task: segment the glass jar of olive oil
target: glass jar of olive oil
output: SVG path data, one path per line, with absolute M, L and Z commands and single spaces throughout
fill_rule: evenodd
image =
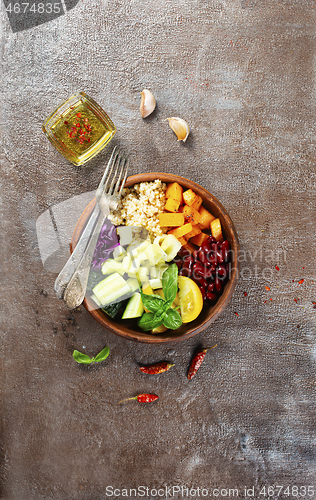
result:
M 71 97 L 63 103 L 47 118 L 42 127 L 45 134 L 58 151 L 67 159 L 75 165 L 82 165 L 88 161 L 103 149 L 112 138 L 116 131 L 114 124 L 108 116 L 97 103 L 83 92 L 79 92 Z

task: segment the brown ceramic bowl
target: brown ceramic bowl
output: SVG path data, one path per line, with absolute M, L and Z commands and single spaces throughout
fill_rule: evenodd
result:
M 191 189 L 202 197 L 204 206 L 216 217 L 220 219 L 222 226 L 224 237 L 230 241 L 232 252 L 232 270 L 230 279 L 225 286 L 223 293 L 215 304 L 207 308 L 204 307 L 198 318 L 191 323 L 183 324 L 178 330 L 168 330 L 163 333 L 154 335 L 140 330 L 137 326 L 135 320 L 114 320 L 107 315 L 100 309 L 94 310 L 92 304 L 89 299 L 85 299 L 83 304 L 90 314 L 95 319 L 108 330 L 115 334 L 130 340 L 146 343 L 164 343 L 181 341 L 193 336 L 202 331 L 212 323 L 223 311 L 231 299 L 233 292 L 237 282 L 238 272 L 238 262 L 239 244 L 237 234 L 233 223 L 225 209 L 217 199 L 205 189 L 193 182 L 177 175 L 161 173 L 146 173 L 129 177 L 126 182 L 125 187 L 129 187 L 137 183 L 152 181 L 156 179 L 161 179 L 164 183 L 177 182 L 185 189 Z M 71 251 L 75 247 L 80 236 L 92 212 L 95 205 L 95 198 L 86 208 L 79 219 L 74 231 L 71 242 Z

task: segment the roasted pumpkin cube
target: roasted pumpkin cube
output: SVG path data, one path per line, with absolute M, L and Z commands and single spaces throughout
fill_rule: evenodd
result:
M 185 234 L 185 238 L 188 240 L 193 237 L 201 233 L 201 229 L 200 229 L 199 225 L 192 225 L 192 230 L 188 233 Z
M 199 225 L 202 230 L 205 229 L 210 229 L 210 225 L 213 220 L 215 220 L 215 218 L 209 211 L 204 208 L 206 207 L 201 206 L 199 210 L 201 217 L 199 224 Z
M 168 198 L 165 205 L 164 209 L 170 212 L 177 212 L 179 208 L 180 204 L 180 201 L 176 200 L 175 200 L 172 198 Z
M 201 232 L 201 233 L 195 236 L 190 239 L 190 242 L 198 246 L 199 248 L 202 244 L 202 243 L 208 239 L 209 235 L 205 233 Z
M 167 183 L 167 188 L 165 194 L 166 198 L 171 198 L 178 201 L 181 205 L 183 202 L 183 188 L 176 182 L 168 184 Z
M 182 226 L 175 229 L 169 231 L 168 234 L 172 234 L 177 238 L 179 239 L 180 237 L 184 236 L 192 231 L 192 225 L 191 223 L 187 223 Z
M 186 241 L 185 237 L 179 237 L 177 238 L 178 240 L 181 244 L 183 246 L 187 243 L 187 239 Z
M 159 223 L 161 227 L 176 227 L 184 225 L 185 221 L 185 216 L 181 213 L 162 213 L 160 214 L 159 215 Z
M 210 225 L 212 236 L 218 241 L 222 241 L 223 239 L 223 237 L 221 225 L 219 218 L 213 220 Z
M 183 192 L 183 199 L 185 204 L 190 206 L 194 205 L 193 204 L 196 200 L 197 196 L 194 192 L 194 191 L 190 189 Z
M 185 206 L 181 207 L 182 210 L 181 211 L 184 215 L 186 222 L 190 222 L 194 224 L 198 224 L 200 222 L 201 218 L 201 216 L 199 212 L 195 209 L 194 208 L 187 205 L 183 205 Z
M 196 247 L 192 244 L 190 242 L 186 242 L 185 246 L 184 244 L 183 247 L 183 248 L 187 250 L 192 254 L 196 249 Z
M 199 210 L 202 204 L 202 200 L 203 201 L 201 196 L 197 195 L 196 194 L 196 199 L 193 204 L 192 207 L 193 208 L 197 210 Z

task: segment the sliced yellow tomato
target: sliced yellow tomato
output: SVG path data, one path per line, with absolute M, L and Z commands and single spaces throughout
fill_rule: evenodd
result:
M 197 318 L 202 310 L 203 306 L 203 299 L 202 294 L 199 288 L 195 282 L 189 278 L 184 276 L 178 276 L 179 296 L 181 317 L 184 324 L 192 321 Z

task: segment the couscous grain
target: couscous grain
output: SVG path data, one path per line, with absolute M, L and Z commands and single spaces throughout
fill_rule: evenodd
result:
M 152 241 L 157 236 L 163 234 L 164 230 L 160 227 L 159 220 L 159 214 L 163 212 L 166 200 L 165 193 L 167 185 L 158 180 L 150 182 L 144 182 L 137 184 L 130 188 L 123 189 L 122 197 L 116 209 L 109 217 L 114 225 L 141 226 L 147 229 Z

